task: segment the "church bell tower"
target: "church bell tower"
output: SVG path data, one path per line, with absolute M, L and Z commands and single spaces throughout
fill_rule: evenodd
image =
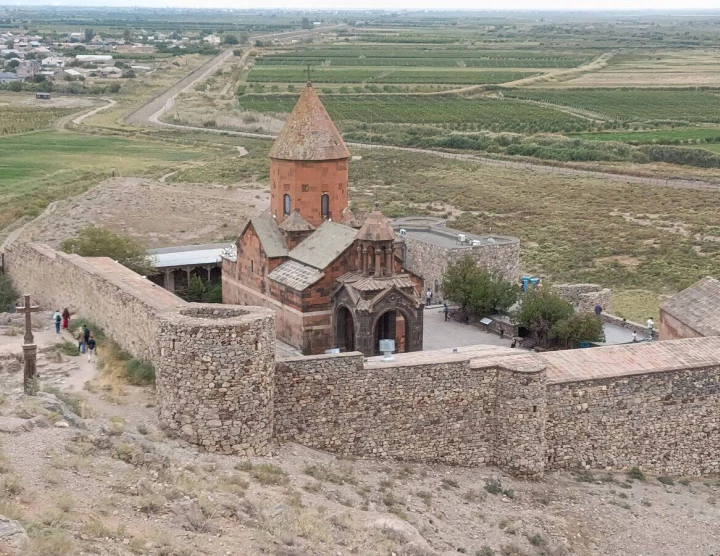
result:
M 348 164 L 350 153 L 341 136 L 309 81 L 270 151 L 271 214 L 279 224 L 295 212 L 315 228 L 327 220 L 339 221 L 348 204 Z

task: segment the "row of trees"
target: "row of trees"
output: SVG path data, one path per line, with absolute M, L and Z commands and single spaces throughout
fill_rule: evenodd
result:
M 524 293 L 519 285 L 508 282 L 498 273 L 479 267 L 472 257 L 466 256 L 449 265 L 443 278 L 442 289 L 445 298 L 460 305 L 461 310 L 466 314 L 473 314 L 482 317 L 499 313 L 509 313 L 519 325 L 527 329 L 541 347 L 550 348 L 571 348 L 582 342 L 595 342 L 604 340 L 603 327 L 600 318 L 593 314 L 575 313 L 573 306 L 546 287 L 534 288 Z

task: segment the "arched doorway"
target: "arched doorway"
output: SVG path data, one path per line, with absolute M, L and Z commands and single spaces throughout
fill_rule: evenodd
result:
M 396 353 L 406 353 L 410 348 L 408 340 L 410 336 L 410 327 L 409 320 L 401 310 L 391 309 L 381 314 L 376 320 L 373 331 L 374 345 L 374 350 L 376 354 L 380 354 L 379 347 L 379 341 L 382 339 L 391 339 L 395 340 Z
M 342 351 L 355 351 L 355 329 L 354 320 L 351 312 L 346 306 L 341 306 L 338 310 L 336 316 L 336 345 Z

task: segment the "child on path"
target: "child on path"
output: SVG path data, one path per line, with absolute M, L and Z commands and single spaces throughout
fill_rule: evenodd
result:
M 70 313 L 68 309 L 69 308 L 64 308 L 63 312 L 62 313 L 62 329 L 65 330 L 69 330 Z
M 90 335 L 87 341 L 87 351 L 88 361 L 91 361 L 91 355 L 96 355 L 96 342 L 93 336 L 91 335 Z
M 61 319 L 62 321 L 61 313 L 57 310 L 56 310 L 52 317 L 55 326 L 56 334 L 60 334 Z

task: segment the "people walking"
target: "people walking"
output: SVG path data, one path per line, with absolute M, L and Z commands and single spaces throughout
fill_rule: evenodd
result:
M 596 316 L 600 316 L 602 312 L 602 307 L 600 304 L 596 304 L 594 308 L 594 311 Z
M 62 318 L 61 313 L 57 310 L 56 310 L 52 317 L 55 326 L 56 334 L 59 334 L 60 332 Z
M 447 304 L 448 303 L 444 303 L 444 320 L 447 322 L 449 319 L 449 308 Z
M 428 289 L 426 293 L 426 306 L 428 307 L 430 306 L 433 294 L 431 289 Z
M 84 354 L 85 352 L 85 342 L 84 327 L 78 327 L 75 336 L 78 342 L 78 349 L 80 353 Z
M 91 335 L 90 335 L 86 343 L 87 343 L 87 347 L 86 349 L 88 361 L 91 361 L 91 357 L 92 355 L 96 355 L 96 342 L 93 336 Z
M 62 313 L 62 329 L 65 330 L 69 330 L 70 314 L 68 308 L 64 308 L 63 312 Z
M 637 336 L 637 332 L 635 331 L 633 331 L 632 340 L 633 343 L 637 343 L 638 341 Z

